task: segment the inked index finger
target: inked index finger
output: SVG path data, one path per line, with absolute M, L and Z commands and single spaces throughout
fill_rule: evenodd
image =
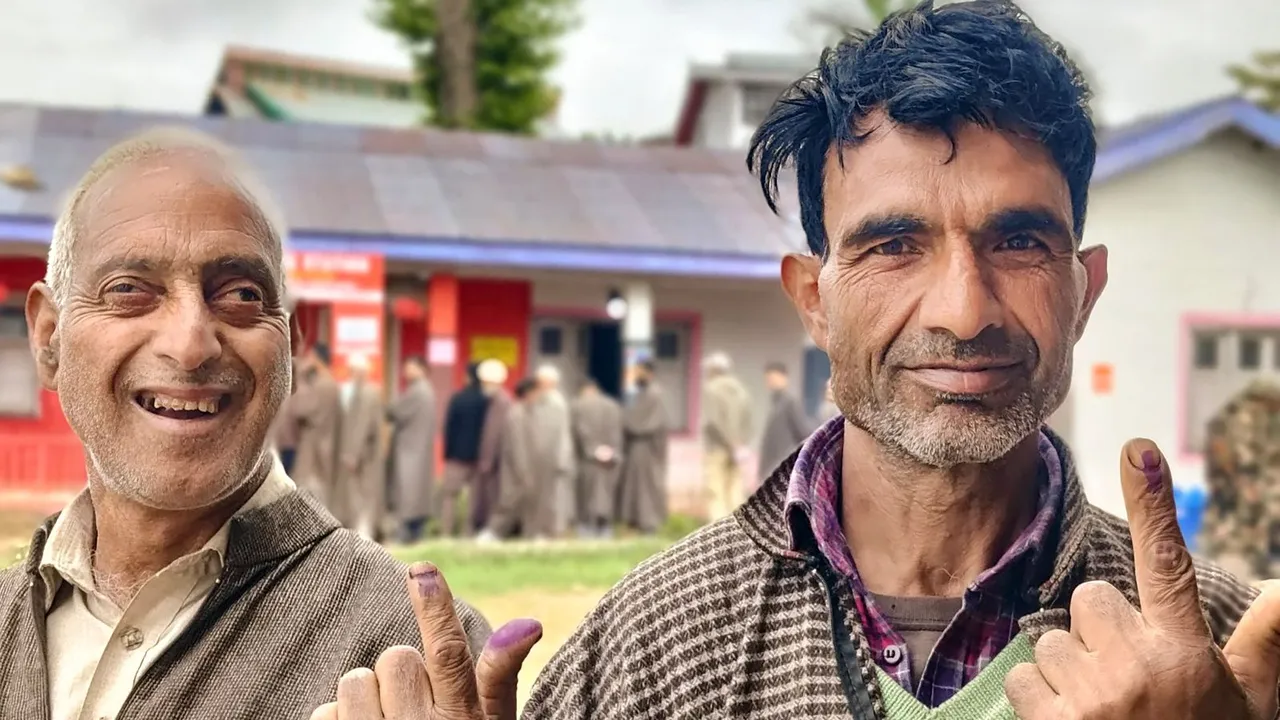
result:
M 1145 438 L 1128 441 L 1121 452 L 1120 473 L 1134 553 L 1135 573 L 1142 615 L 1148 623 L 1167 631 L 1209 637 L 1209 630 L 1201 609 L 1192 558 L 1178 525 L 1170 469 L 1155 443 Z
M 423 656 L 437 717 L 446 718 L 470 718 L 479 713 L 479 700 L 473 661 L 465 631 L 455 612 L 452 594 L 443 576 L 435 566 L 429 563 L 417 563 L 410 567 L 408 586 L 423 645 Z

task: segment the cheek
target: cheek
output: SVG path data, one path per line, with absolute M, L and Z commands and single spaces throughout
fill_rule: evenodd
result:
M 1008 295 L 1016 311 L 1016 319 L 1035 341 L 1044 360 L 1069 352 L 1076 340 L 1080 314 L 1078 294 L 1066 283 L 1023 283 L 1018 292 Z
M 823 304 L 828 324 L 828 352 L 833 364 L 869 366 L 887 346 L 910 314 L 911 306 L 908 295 L 900 290 L 896 292 L 871 278 L 857 278 L 846 275 L 842 277 L 833 273 L 830 277 L 823 277 L 822 290 Z

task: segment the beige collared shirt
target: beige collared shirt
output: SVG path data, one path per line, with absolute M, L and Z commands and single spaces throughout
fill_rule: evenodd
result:
M 125 608 L 120 608 L 95 588 L 92 560 L 95 537 L 94 511 L 87 489 L 75 498 L 54 524 L 41 557 L 40 572 L 46 586 L 49 687 L 52 720 L 97 720 L 114 718 L 143 673 L 191 622 L 221 575 L 230 531 L 230 519 L 200 550 L 179 558 L 148 580 Z M 296 488 L 273 452 L 271 472 L 253 496 L 237 511 L 237 515 L 280 499 Z

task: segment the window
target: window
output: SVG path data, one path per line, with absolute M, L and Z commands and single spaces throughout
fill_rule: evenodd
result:
M 540 328 L 538 338 L 538 353 L 544 357 L 556 357 L 561 355 L 563 342 L 563 333 L 561 328 L 557 326 L 549 326 Z
M 1219 339 L 1217 334 L 1209 334 L 1197 334 L 1194 339 L 1194 352 L 1193 362 L 1195 369 L 1212 369 L 1218 367 L 1218 351 Z
M 35 365 L 27 340 L 25 317 L 21 308 L 0 308 L 0 416 L 32 417 L 39 414 L 40 389 Z
M 1238 364 L 1241 369 L 1254 370 L 1259 368 L 1261 364 L 1261 355 L 1262 345 L 1261 338 L 1251 335 L 1242 335 L 1239 337 L 1238 352 Z
M 655 339 L 655 354 L 657 359 L 666 360 L 671 360 L 678 359 L 680 355 L 679 333 L 675 331 L 667 330 L 657 332 Z

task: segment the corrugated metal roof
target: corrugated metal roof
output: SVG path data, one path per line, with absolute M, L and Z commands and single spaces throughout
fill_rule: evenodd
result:
M 368 128 L 201 117 L 182 117 L 114 111 L 56 109 L 0 104 L 0 164 L 29 164 L 45 189 L 28 193 L 0 185 L 0 216 L 53 218 L 62 198 L 97 155 L 127 135 L 158 124 L 182 124 L 206 131 L 238 147 L 273 189 L 293 229 L 330 236 L 371 236 L 396 245 L 462 240 L 517 248 L 521 245 L 773 257 L 805 247 L 798 225 L 770 213 L 740 153 L 661 147 L 616 146 L 417 129 Z
M 1235 128 L 1252 136 L 1274 148 L 1280 148 L 1280 116 L 1271 113 L 1242 97 L 1230 96 L 1212 100 L 1159 116 L 1142 119 L 1127 125 L 1101 132 L 1099 140 L 1100 147 L 1093 177 L 1093 182 L 1102 182 L 1146 166 L 1151 163 L 1187 149 L 1228 128 Z

